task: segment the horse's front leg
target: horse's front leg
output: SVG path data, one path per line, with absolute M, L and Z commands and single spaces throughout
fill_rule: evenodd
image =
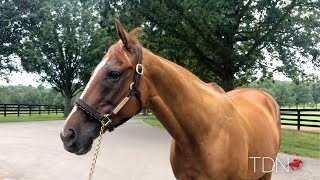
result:
M 188 155 L 187 155 L 181 151 L 180 147 L 176 144 L 174 140 L 173 139 L 171 145 L 170 160 L 173 172 L 177 180 L 208 180 L 208 179 L 203 172 L 199 166 L 199 162 L 195 162 L 193 158 L 188 158 Z

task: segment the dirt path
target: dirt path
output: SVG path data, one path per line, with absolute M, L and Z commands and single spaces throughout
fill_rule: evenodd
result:
M 77 156 L 69 153 L 64 150 L 59 137 L 59 133 L 63 125 L 63 121 L 51 121 L 47 122 L 9 123 L 0 123 L 0 180 L 83 180 L 87 179 L 93 151 L 86 155 L 82 156 Z M 117 180 L 174 180 L 169 161 L 169 150 L 171 138 L 165 130 L 152 127 L 144 123 L 140 120 L 132 119 L 124 125 L 113 132 L 104 136 L 101 152 L 94 175 L 94 180 L 100 180 L 104 179 Z M 284 168 L 278 167 L 278 172 L 273 174 L 273 179 L 278 180 L 282 179 L 287 180 L 316 180 L 320 179 L 320 160 L 291 156 L 280 153 L 279 158 L 282 162 L 296 158 L 302 159 L 303 163 L 301 170 L 295 171 L 285 172 Z

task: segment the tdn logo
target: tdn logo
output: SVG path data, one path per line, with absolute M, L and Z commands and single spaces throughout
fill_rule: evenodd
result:
M 292 170 L 296 170 L 300 169 L 300 164 L 304 162 L 301 161 L 303 160 L 295 159 L 287 165 L 288 167 L 289 165 Z
M 300 169 L 300 164 L 303 163 L 302 160 L 296 159 L 294 159 L 291 163 L 288 157 L 287 160 L 287 162 L 281 162 L 281 160 L 277 158 L 275 159 L 273 159 L 269 157 L 250 157 L 248 158 L 253 160 L 254 172 L 256 172 L 258 166 L 261 167 L 263 173 L 264 172 L 278 172 L 279 169 L 282 168 L 287 172 L 289 172 L 291 167 L 292 170 L 296 170 Z M 265 166 L 265 162 L 266 164 L 268 160 L 272 165 L 271 169 L 266 169 Z

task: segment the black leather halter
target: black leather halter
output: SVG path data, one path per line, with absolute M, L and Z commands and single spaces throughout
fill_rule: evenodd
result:
M 76 100 L 75 102 L 77 106 L 83 110 L 88 114 L 98 120 L 103 124 L 107 124 L 107 130 L 110 132 L 114 130 L 114 128 L 124 123 L 132 117 L 130 117 L 125 119 L 121 121 L 117 124 L 116 125 L 112 124 L 112 119 L 122 108 L 129 100 L 133 95 L 136 97 L 139 102 L 140 106 L 138 113 L 140 112 L 142 108 L 142 104 L 141 95 L 139 88 L 140 84 L 141 76 L 143 74 L 142 57 L 142 50 L 140 46 L 137 47 L 138 53 L 138 62 L 135 69 L 135 74 L 134 81 L 130 86 L 130 90 L 127 96 L 122 99 L 108 114 L 102 114 L 93 108 L 84 101 L 81 99 Z

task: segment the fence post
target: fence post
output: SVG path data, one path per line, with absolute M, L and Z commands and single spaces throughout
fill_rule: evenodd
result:
M 144 108 L 146 109 L 143 109 L 143 115 L 148 115 L 148 109 Z
M 18 116 L 20 116 L 20 106 L 19 103 L 17 109 L 18 107 Z
M 55 109 L 57 115 L 58 113 L 58 108 L 56 104 Z
M 7 108 L 5 103 L 4 108 L 4 115 L 6 118 L 6 112 Z
M 301 114 L 299 109 L 296 111 L 298 112 L 297 116 L 298 114 L 298 118 L 297 121 L 298 119 L 297 125 L 297 129 L 300 130 L 300 118 L 301 120 L 300 114 Z
M 50 105 L 47 106 L 48 110 L 48 114 L 50 114 Z
M 29 116 L 31 116 L 31 105 L 29 105 Z
M 39 105 L 39 115 L 41 115 L 41 105 Z

